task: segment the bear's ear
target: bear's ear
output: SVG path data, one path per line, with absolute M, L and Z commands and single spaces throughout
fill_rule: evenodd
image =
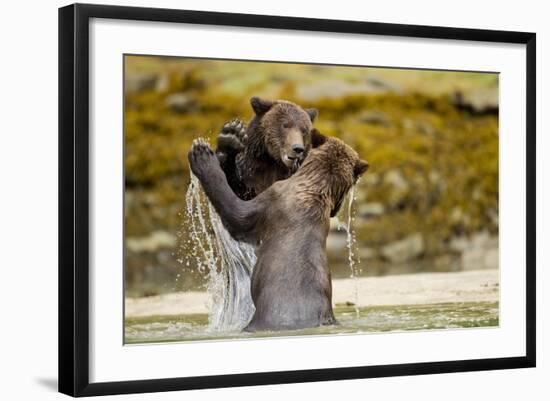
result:
M 318 115 L 318 110 L 313 108 L 309 108 L 304 110 L 306 111 L 306 112 L 309 116 L 311 120 L 311 122 L 315 122 L 314 121 Z
M 367 171 L 369 167 L 369 163 L 363 160 L 358 160 L 355 165 L 354 168 L 354 176 L 357 178 Z
M 311 131 L 311 138 L 312 148 L 316 148 L 320 146 L 326 142 L 328 138 L 319 132 L 317 129 L 313 128 Z
M 262 115 L 266 113 L 274 104 L 274 102 L 272 101 L 262 99 L 258 97 L 252 97 L 250 100 L 251 105 L 254 111 L 257 115 Z

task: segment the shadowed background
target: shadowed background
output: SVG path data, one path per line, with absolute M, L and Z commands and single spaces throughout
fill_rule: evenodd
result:
M 494 74 L 227 61 L 159 57 L 125 56 L 125 279 L 127 296 L 143 296 L 176 291 L 203 288 L 204 280 L 192 264 L 181 263 L 180 244 L 186 241 L 188 232 L 184 224 L 185 193 L 189 180 L 187 153 L 193 139 L 199 136 L 208 137 L 213 145 L 218 131 L 227 120 L 238 116 L 248 122 L 252 115 L 250 96 L 290 100 L 304 107 L 316 107 L 320 113 L 314 125 L 324 134 L 341 138 L 370 163 L 371 167 L 357 186 L 355 209 L 356 254 L 363 275 L 382 275 L 431 271 L 498 269 L 498 75 Z M 337 231 L 335 222 L 327 243 L 333 278 L 350 277 L 345 231 Z

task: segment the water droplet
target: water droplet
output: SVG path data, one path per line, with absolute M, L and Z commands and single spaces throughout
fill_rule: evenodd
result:
M 186 196 L 186 203 L 182 225 L 182 231 L 187 232 L 187 240 L 182 243 L 180 250 L 181 259 L 186 261 L 186 266 L 190 266 L 193 261 L 196 268 L 191 274 L 198 274 L 206 280 L 206 289 L 210 296 L 209 309 L 209 326 L 211 330 L 229 330 L 242 329 L 248 322 L 253 314 L 254 308 L 250 295 L 250 275 L 256 260 L 255 252 L 252 246 L 235 241 L 224 228 L 219 217 L 203 193 L 197 178 L 192 173 Z

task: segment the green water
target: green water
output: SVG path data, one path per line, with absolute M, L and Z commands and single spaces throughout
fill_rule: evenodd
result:
M 360 308 L 358 316 L 353 306 L 336 306 L 334 313 L 340 325 L 320 327 L 316 328 L 290 331 L 247 333 L 241 332 L 219 332 L 208 329 L 208 316 L 204 314 L 173 316 L 154 316 L 125 319 L 125 343 L 130 344 L 201 340 L 210 340 L 265 337 L 338 334 L 364 333 L 421 330 L 435 330 L 499 326 L 499 311 L 498 302 L 476 302 L 474 303 L 454 303 L 394 306 L 376 306 Z

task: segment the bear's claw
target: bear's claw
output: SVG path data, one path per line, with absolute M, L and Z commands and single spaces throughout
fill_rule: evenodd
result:
M 217 137 L 217 152 L 226 154 L 237 153 L 244 149 L 244 144 L 247 139 L 245 124 L 240 119 L 237 118 L 225 123 Z

